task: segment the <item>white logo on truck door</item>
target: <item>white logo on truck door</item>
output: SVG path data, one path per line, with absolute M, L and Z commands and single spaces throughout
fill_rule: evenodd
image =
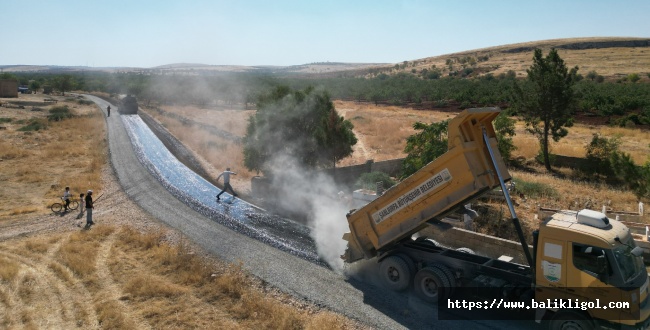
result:
M 428 193 L 434 190 L 443 184 L 451 180 L 452 177 L 448 169 L 444 169 L 430 178 L 419 186 L 413 189 L 400 197 L 393 202 L 373 214 L 372 217 L 377 225 L 387 218 L 391 216 L 403 208 L 425 196 Z

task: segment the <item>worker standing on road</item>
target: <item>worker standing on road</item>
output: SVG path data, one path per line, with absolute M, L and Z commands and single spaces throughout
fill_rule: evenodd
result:
M 79 201 L 80 207 L 80 212 L 78 217 L 76 218 L 80 218 L 84 212 L 85 206 L 85 195 L 86 194 L 82 193 L 80 195 L 80 203 Z
M 217 177 L 216 181 L 218 182 L 221 177 L 223 176 L 224 186 L 223 190 L 216 196 L 217 200 L 220 200 L 220 195 L 223 194 L 228 188 L 232 193 L 235 198 L 236 197 L 238 196 L 234 191 L 232 187 L 229 182 L 230 180 L 230 175 L 236 175 L 236 173 L 230 171 L 229 167 Z
M 92 194 L 92 190 L 88 190 L 85 199 L 86 208 L 87 216 L 85 228 L 87 229 L 91 227 L 94 223 L 92 219 L 93 205 Z
M 107 107 L 107 116 L 110 117 L 110 113 L 111 109 L 110 105 L 108 106 Z

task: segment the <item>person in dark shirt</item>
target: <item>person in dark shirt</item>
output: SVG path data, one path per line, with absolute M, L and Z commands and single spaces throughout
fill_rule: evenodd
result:
M 94 208 L 93 205 L 92 194 L 92 190 L 88 190 L 85 199 L 85 204 L 87 215 L 86 224 L 86 228 L 90 228 L 94 223 L 92 219 L 92 213 Z
M 65 187 L 65 189 L 63 197 L 64 203 L 65 201 L 64 208 L 64 212 L 68 212 L 69 211 L 69 207 L 71 195 L 69 187 Z

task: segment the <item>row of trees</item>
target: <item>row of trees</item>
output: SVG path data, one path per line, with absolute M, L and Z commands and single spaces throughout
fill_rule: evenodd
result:
M 18 81 L 21 86 L 28 86 L 33 91 L 38 91 L 42 88 L 46 90 L 54 89 L 60 92 L 64 95 L 66 91 L 78 89 L 80 85 L 75 81 L 75 76 L 68 74 L 43 76 L 43 75 L 34 76 L 30 74 L 24 74 L 0 73 L 0 79 L 9 79 Z
M 252 107 L 259 96 L 278 85 L 285 85 L 300 91 L 310 86 L 321 86 L 334 98 L 397 105 L 414 105 L 428 108 L 493 106 L 497 105 L 506 108 L 517 101 L 514 96 L 520 94 L 517 86 L 524 91 L 534 89 L 534 82 L 517 80 L 513 74 L 499 77 L 488 75 L 472 79 L 448 77 L 434 80 L 421 79 L 411 74 L 380 75 L 376 78 L 311 78 L 252 73 L 216 73 L 209 76 L 194 76 L 180 75 L 176 76 L 150 75 L 135 73 L 121 73 L 86 72 L 70 74 L 19 73 L 15 75 L 23 83 L 31 82 L 42 85 L 50 85 L 63 92 L 70 90 L 99 91 L 111 93 L 132 94 L 145 103 L 152 100 L 164 103 L 191 103 L 201 105 L 213 104 L 218 101 L 230 104 L 238 104 Z M 614 125 L 650 125 L 650 83 L 620 83 L 610 82 L 598 83 L 596 78 L 581 79 L 579 73 L 572 77 L 574 96 L 573 109 L 606 118 Z

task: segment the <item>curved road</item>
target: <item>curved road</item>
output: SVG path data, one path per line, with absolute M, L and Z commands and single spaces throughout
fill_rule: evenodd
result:
M 165 224 L 178 230 L 210 253 L 230 262 L 241 262 L 246 270 L 286 293 L 326 307 L 377 329 L 401 329 L 406 328 L 429 329 L 479 329 L 530 328 L 535 326 L 534 322 L 490 321 L 447 321 L 437 320 L 437 309 L 429 305 L 424 305 L 406 295 L 395 294 L 372 284 L 373 280 L 369 275 L 362 280 L 347 278 L 319 265 L 294 256 L 227 228 L 193 210 L 177 199 L 158 182 L 139 161 L 119 114 L 117 106 L 97 97 L 84 95 L 97 104 L 103 113 L 109 104 L 113 110 L 114 115 L 107 118 L 109 148 L 111 165 L 124 191 L 144 209 Z M 374 267 L 374 263 L 370 263 L 366 268 Z

